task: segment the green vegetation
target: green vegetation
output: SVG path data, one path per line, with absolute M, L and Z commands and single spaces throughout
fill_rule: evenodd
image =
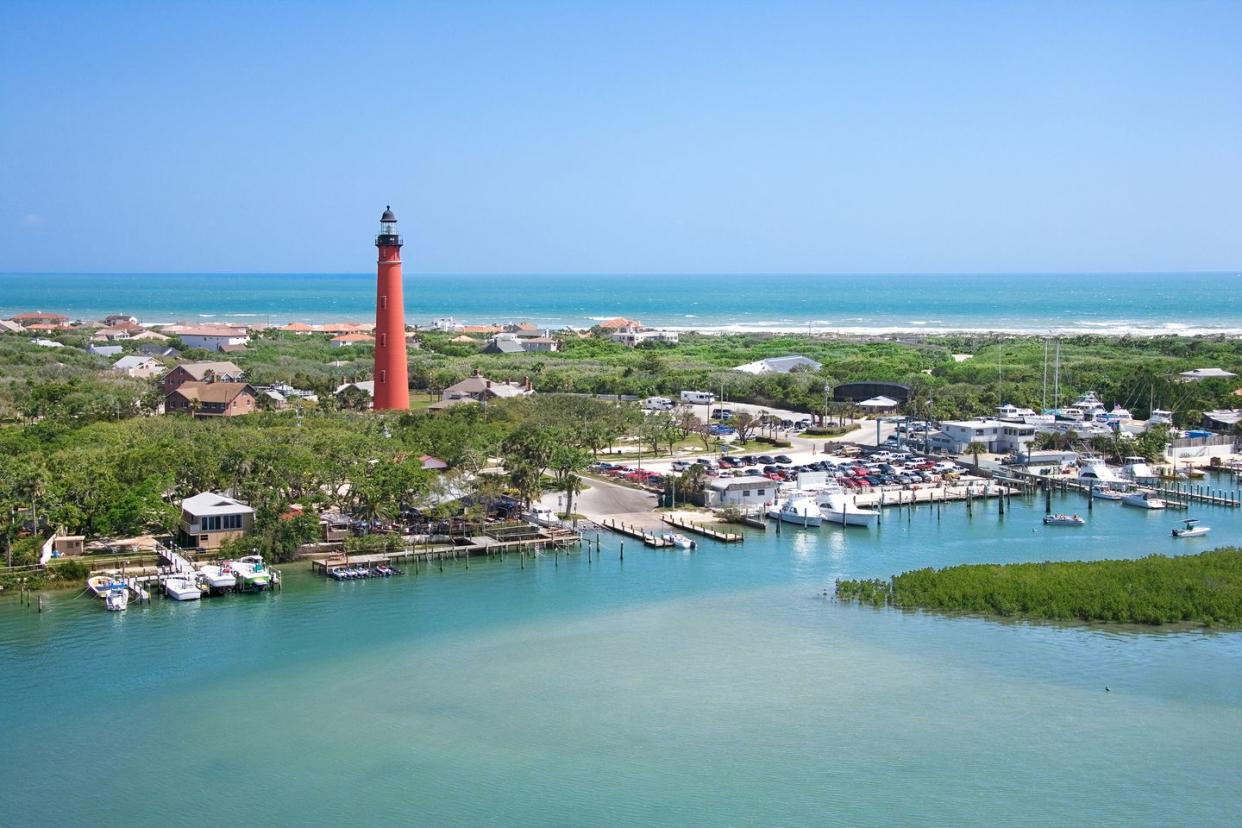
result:
M 839 599 L 876 605 L 1052 620 L 1147 624 L 1191 623 L 1209 626 L 1242 626 L 1242 549 L 1224 548 L 1192 556 L 1170 557 L 1155 555 L 1133 560 L 954 566 L 942 569 L 922 569 L 895 576 L 890 580 L 838 580 L 835 593 Z

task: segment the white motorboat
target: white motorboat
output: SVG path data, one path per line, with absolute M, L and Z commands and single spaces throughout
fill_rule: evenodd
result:
M 1175 528 L 1171 530 L 1172 537 L 1177 538 L 1196 537 L 1209 534 L 1211 530 L 1210 527 L 1202 526 L 1198 526 L 1198 519 L 1184 519 L 1182 528 Z
M 537 525 L 548 527 L 558 526 L 561 523 L 555 511 L 552 509 L 544 507 L 533 507 L 526 516 L 529 521 Z
M 1165 501 L 1153 492 L 1141 490 L 1126 494 L 1122 498 L 1123 505 L 1150 510 L 1165 509 L 1166 505 Z
M 1159 475 L 1151 469 L 1145 458 L 1137 456 L 1125 457 L 1125 465 L 1122 471 L 1122 475 L 1137 483 L 1144 483 L 1159 480 Z
M 802 492 L 794 492 L 781 502 L 778 508 L 767 511 L 768 517 L 776 519 L 793 525 L 805 527 L 820 527 L 822 520 L 820 508 L 814 497 Z
M 696 542 L 683 534 L 677 533 L 670 533 L 665 535 L 665 539 L 672 543 L 675 547 L 686 549 L 693 549 L 697 546 Z
M 1083 526 L 1087 523 L 1080 515 L 1052 514 L 1044 516 L 1043 521 L 1044 525 L 1053 526 Z
M 201 590 L 195 577 L 186 575 L 169 577 L 164 583 L 165 594 L 174 600 L 183 601 L 198 600 L 201 596 Z
M 817 494 L 817 501 L 822 519 L 845 526 L 856 526 L 869 527 L 879 518 L 879 511 L 875 509 L 866 509 L 858 507 L 851 496 L 845 493 L 844 489 L 834 481 L 829 481 Z
M 207 564 L 199 567 L 199 577 L 212 591 L 222 591 L 235 588 L 237 584 L 237 577 L 231 566 L 227 563 L 221 565 Z
M 1123 497 L 1122 493 L 1107 487 L 1093 489 L 1091 496 L 1096 499 L 1100 499 L 1108 501 L 1121 501 Z
M 109 590 L 104 594 L 105 608 L 109 611 L 125 611 L 127 607 L 129 595 L 129 590 L 124 584 L 113 584 Z
M 96 597 L 105 598 L 113 586 L 113 581 L 112 577 L 105 575 L 96 575 L 88 578 L 87 583 L 88 588 Z
M 226 566 L 230 566 L 235 574 L 238 586 L 245 589 L 254 589 L 261 590 L 270 588 L 272 584 L 271 572 L 264 562 L 261 556 L 255 555 L 243 557 L 231 562 L 226 562 Z
M 1127 482 L 1114 469 L 1101 460 L 1094 459 L 1084 461 L 1080 466 L 1078 480 L 1084 484 L 1117 483 Z

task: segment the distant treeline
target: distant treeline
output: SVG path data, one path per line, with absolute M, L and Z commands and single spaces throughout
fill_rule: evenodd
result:
M 835 586 L 838 599 L 875 605 L 1050 620 L 1150 624 L 1189 623 L 1207 626 L 1242 627 L 1242 549 L 1224 548 L 1196 555 L 1172 557 L 1155 555 L 1133 560 L 967 565 L 910 571 L 886 580 L 839 580 Z

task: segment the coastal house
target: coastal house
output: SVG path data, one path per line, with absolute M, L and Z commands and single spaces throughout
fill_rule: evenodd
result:
M 8 332 L 11 333 L 18 333 L 24 330 L 21 325 L 10 320 L 0 320 L 0 333 Z
M 761 375 L 781 373 L 789 373 L 796 369 L 814 372 L 822 369 L 822 364 L 812 359 L 799 355 L 790 355 L 781 357 L 766 358 L 738 366 L 733 370 L 755 375 Z
M 139 378 L 148 378 L 158 375 L 163 369 L 162 363 L 151 357 L 136 355 L 123 356 L 111 366 L 112 370 L 130 377 Z
M 300 322 L 292 322 L 280 327 L 279 331 L 286 332 L 302 335 L 306 335 L 317 332 L 317 328 L 308 324 Z
M 236 382 L 242 380 L 244 375 L 242 369 L 232 362 L 224 361 L 203 361 L 183 363 L 174 367 L 161 380 L 162 390 L 166 396 L 185 382 L 208 382 L 213 381 Z
M 130 341 L 159 342 L 167 342 L 170 337 L 155 331 L 142 329 L 142 331 L 134 333 L 130 336 Z
M 641 328 L 636 327 L 617 330 L 609 335 L 610 340 L 632 348 L 648 343 L 657 342 L 675 344 L 679 342 L 679 334 L 675 331 Z
M 109 357 L 118 356 L 123 353 L 123 347 L 119 345 L 97 345 L 93 344 L 87 347 L 87 353 L 94 356 L 98 356 Z
M 739 507 L 750 507 L 761 506 L 776 497 L 778 483 L 765 477 L 754 475 L 741 476 L 743 477 L 719 478 L 710 481 L 705 490 L 705 505 L 710 508 Z
M 182 501 L 178 537 L 178 544 L 184 547 L 208 550 L 218 549 L 225 541 L 240 537 L 253 528 L 255 511 L 245 503 L 221 494 L 208 492 L 195 495 Z
M 58 327 L 66 325 L 68 321 L 67 317 L 61 314 L 38 312 L 27 312 L 15 315 L 9 318 L 14 322 L 29 330 L 33 325 L 40 324 L 50 324 Z
M 1207 379 L 1228 379 L 1235 378 L 1237 374 L 1217 368 L 1198 368 L 1192 370 L 1186 371 L 1179 374 L 1179 381 L 1184 382 L 1195 382 Z
M 188 348 L 198 348 L 211 351 L 222 351 L 225 346 L 244 346 L 249 339 L 249 335 L 246 329 L 232 326 L 202 326 L 198 327 L 182 327 L 177 331 L 177 335 Z
M 559 341 L 553 337 L 542 335 L 541 336 L 529 337 L 520 340 L 524 348 L 528 352 L 555 352 L 559 350 Z
M 176 358 L 180 356 L 180 352 L 176 349 L 157 342 L 151 342 L 140 345 L 137 350 L 139 354 L 146 356 Z
M 1242 409 L 1222 409 L 1203 412 L 1201 422 L 1202 427 L 1213 431 L 1232 432 L 1242 420 Z
M 619 331 L 629 329 L 633 329 L 638 330 L 644 327 L 641 321 L 620 317 L 610 319 L 599 322 L 596 327 L 604 331 Z
M 497 325 L 462 325 L 459 329 L 462 334 L 485 335 L 490 335 L 502 333 L 503 329 Z
M 354 333 L 350 334 L 345 334 L 334 337 L 330 342 L 332 347 L 338 348 L 364 344 L 374 344 L 374 337 L 365 334 Z
M 106 327 L 98 330 L 92 334 L 92 340 L 99 341 L 116 341 L 127 340 L 131 338 L 132 334 L 130 329 L 122 327 Z
M 521 354 L 527 352 L 523 345 L 515 336 L 509 334 L 507 335 L 498 335 L 489 340 L 483 349 L 483 353 L 492 354 Z
M 189 413 L 197 418 L 224 417 L 238 416 L 252 413 L 257 410 L 257 393 L 253 387 L 243 382 L 193 382 L 184 382 L 168 395 L 165 401 L 166 411 L 170 413 Z
M 472 376 L 445 389 L 442 393 L 440 402 L 429 407 L 437 410 L 464 402 L 486 402 L 495 399 L 531 396 L 534 392 L 528 379 L 522 383 L 493 381 L 484 377 L 477 369 Z
M 138 319 L 134 316 L 122 314 L 113 314 L 106 316 L 103 320 L 104 324 L 110 326 L 123 326 L 125 327 L 138 325 Z
M 41 338 L 32 339 L 33 344 L 41 347 L 50 348 L 63 348 L 65 344 L 55 341 Z

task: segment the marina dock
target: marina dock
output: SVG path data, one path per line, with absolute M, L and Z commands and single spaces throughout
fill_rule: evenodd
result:
M 671 541 L 667 540 L 661 536 L 636 526 L 620 523 L 615 520 L 604 520 L 601 525 L 605 528 L 622 535 L 638 539 L 648 546 L 659 548 L 668 547 L 673 545 Z
M 664 523 L 679 529 L 706 537 L 725 543 L 733 543 L 744 542 L 743 534 L 724 532 L 700 524 L 696 524 L 664 514 L 662 518 Z

